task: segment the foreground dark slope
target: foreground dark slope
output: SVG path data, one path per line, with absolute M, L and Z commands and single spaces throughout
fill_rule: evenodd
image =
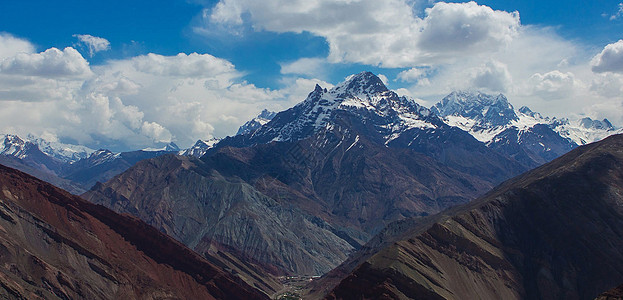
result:
M 136 218 L 119 215 L 104 207 L 92 204 L 19 171 L 0 165 L 0 293 L 3 298 L 16 299 L 266 299 L 264 295 L 195 254 L 187 248 Z
M 483 197 L 465 206 L 452 209 L 442 214 L 413 221 L 415 225 L 384 236 L 390 241 L 375 241 L 381 250 L 372 255 L 363 253 L 358 256 L 361 262 L 329 295 L 328 299 L 406 299 L 591 299 L 623 282 L 623 181 L 623 136 L 616 135 L 597 143 L 581 147 L 546 165 L 506 182 Z

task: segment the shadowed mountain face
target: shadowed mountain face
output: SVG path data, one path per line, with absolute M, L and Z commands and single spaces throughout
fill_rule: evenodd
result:
M 607 291 L 599 295 L 596 299 L 597 300 L 618 300 L 623 299 L 623 284 L 622 284 L 617 287 Z
M 342 267 L 342 271 L 352 270 L 329 295 L 329 299 L 387 298 L 392 299 L 591 299 L 623 281 L 623 170 L 623 136 L 616 135 L 594 144 L 580 147 L 550 163 L 504 183 L 483 197 L 465 206 L 455 208 L 441 214 L 390 226 L 393 232 L 385 232 L 372 241 L 376 244 L 363 247 L 365 251 L 355 255 Z
M 264 295 L 197 255 L 187 248 L 136 218 L 119 215 L 104 207 L 92 204 L 30 176 L 0 165 L 0 293 L 11 299 L 268 299 Z

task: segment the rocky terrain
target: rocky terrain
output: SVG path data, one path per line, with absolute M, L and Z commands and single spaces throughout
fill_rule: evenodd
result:
M 472 203 L 451 209 L 438 215 L 394 224 L 338 269 L 350 272 L 339 281 L 328 276 L 315 283 L 316 296 L 322 295 L 322 287 L 337 281 L 338 285 L 328 294 L 327 299 L 477 299 L 591 299 L 623 281 L 623 210 L 623 136 L 617 135 L 596 143 L 580 147 L 548 164 L 506 182 Z
M 596 298 L 594 299 L 599 300 L 618 300 L 623 299 L 623 284 L 617 287 L 607 291 L 601 294 Z
M 0 165 L 0 294 L 9 299 L 267 299 L 269 298 L 220 268 L 202 258 L 187 248 L 136 218 L 119 215 L 104 207 L 92 204 L 19 171 Z

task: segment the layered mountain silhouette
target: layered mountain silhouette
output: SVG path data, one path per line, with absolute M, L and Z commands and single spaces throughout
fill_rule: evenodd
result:
M 448 207 L 470 201 L 504 180 L 527 169 L 522 164 L 491 149 L 461 129 L 449 126 L 427 109 L 388 90 L 377 77 L 364 71 L 330 90 L 317 87 L 302 103 L 273 117 L 270 122 L 246 134 L 224 139 L 199 159 L 175 156 L 163 156 L 140 163 L 104 184 L 97 185 L 84 196 L 91 201 L 110 207 L 116 211 L 137 216 L 201 253 L 214 243 L 237 249 L 244 256 L 279 274 L 316 275 L 324 274 L 346 259 L 348 254 L 362 245 L 389 223 L 406 218 L 434 214 Z
M 136 218 L 119 215 L 108 209 L 88 202 L 21 172 L 4 166 L 0 166 L 0 293 L 8 299 L 268 299 L 268 297 L 237 278 Z M 212 257 L 216 262 L 221 259 Z
M 181 150 L 173 142 L 157 149 L 147 149 L 115 153 L 107 149 L 93 150 L 83 146 L 70 145 L 58 143 L 51 143 L 44 140 L 31 137 L 23 139 L 16 135 L 7 134 L 0 137 L 0 163 L 20 170 L 68 191 L 74 194 L 81 194 L 85 192 L 98 182 L 104 182 L 121 173 L 142 160 L 168 154 L 176 153 L 182 155 L 200 157 L 219 140 L 214 139 L 205 141 L 199 140 L 192 148 Z
M 586 117 L 576 121 L 545 117 L 531 110 L 526 105 L 516 110 L 503 94 L 491 95 L 475 92 L 453 92 L 432 107 L 431 110 L 438 115 L 449 125 L 458 127 L 468 132 L 477 139 L 493 149 L 516 160 L 529 168 L 533 168 L 551 160 L 569 151 L 575 147 L 600 140 L 612 134 L 621 133 L 621 129 L 615 129 L 607 119 L 600 121 Z
M 4 197 L 0 206 L 0 287 L 14 298 L 204 298 L 259 299 L 282 293 L 288 277 L 326 275 L 307 286 L 307 297 L 337 299 L 551 299 L 582 299 L 617 296 L 616 286 L 623 281 L 623 212 L 622 208 L 623 137 L 616 135 L 595 144 L 587 144 L 619 132 L 608 120 L 583 119 L 576 121 L 544 117 L 526 107 L 515 109 L 504 96 L 473 92 L 453 92 L 430 109 L 390 91 L 376 75 L 362 71 L 329 90 L 317 85 L 303 102 L 277 114 L 267 111 L 242 126 L 236 136 L 197 142 L 192 148 L 181 150 L 172 144 L 162 148 L 119 153 L 57 144 L 5 134 L 0 161 L 76 193 L 92 187 L 84 196 L 94 205 L 10 168 L 0 167 L 0 186 Z
M 580 147 L 545 165 L 506 182 L 469 204 L 453 208 L 438 215 L 394 223 L 328 276 L 315 283 L 316 296 L 322 295 L 322 285 L 331 286 L 331 282 L 340 282 L 328 295 L 328 299 L 536 299 L 592 299 L 604 291 L 615 287 L 623 281 L 623 160 L 623 136 L 617 135 L 596 143 Z M 617 289 L 601 296 L 616 295 Z

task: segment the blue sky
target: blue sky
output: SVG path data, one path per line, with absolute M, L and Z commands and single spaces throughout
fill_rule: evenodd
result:
M 515 106 L 525 105 L 548 115 L 566 117 L 590 116 L 596 118 L 608 117 L 617 125 L 623 125 L 621 62 L 623 22 L 623 5 L 618 1 L 489 1 L 453 3 L 411 0 L 285 1 L 281 0 L 109 1 L 3 1 L 0 5 L 0 81 L 0 106 L 0 131 L 21 134 L 31 133 L 52 139 L 120 150 L 157 145 L 171 140 L 186 147 L 195 140 L 232 134 L 239 125 L 266 107 L 275 110 L 285 109 L 302 100 L 316 83 L 326 86 L 338 83 L 347 75 L 367 70 L 380 74 L 390 87 L 429 106 L 454 89 L 476 89 L 494 93 L 504 92 Z

